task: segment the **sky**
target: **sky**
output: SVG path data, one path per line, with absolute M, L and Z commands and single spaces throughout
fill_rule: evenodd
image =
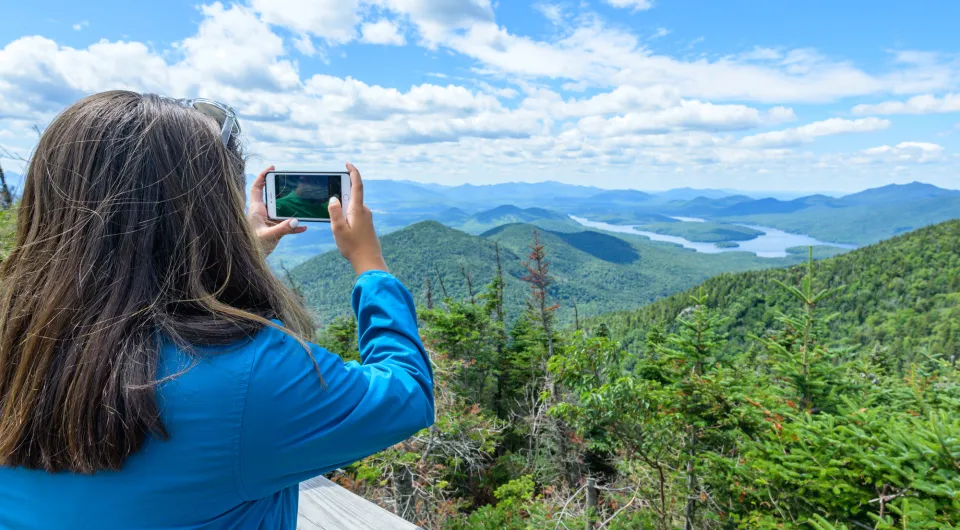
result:
M 36 142 L 35 126 L 41 129 L 61 110 L 85 95 L 112 88 L 184 97 L 207 97 L 231 105 L 239 113 L 251 172 L 271 164 L 281 169 L 339 170 L 349 159 L 368 177 L 448 184 L 549 180 L 611 188 L 657 190 L 681 187 L 843 192 L 914 180 L 960 189 L 960 40 L 955 38 L 960 1 L 831 0 L 246 0 L 236 3 L 171 0 L 160 1 L 0 0 L 0 165 L 19 173 Z

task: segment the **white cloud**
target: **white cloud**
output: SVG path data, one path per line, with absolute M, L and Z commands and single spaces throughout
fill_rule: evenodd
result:
M 670 30 L 662 27 L 658 27 L 654 34 L 647 38 L 650 40 L 661 38 L 666 36 L 670 34 Z
M 122 88 L 162 90 L 168 86 L 171 74 L 163 60 L 151 54 L 150 50 L 142 43 L 101 41 L 83 49 L 60 46 L 52 40 L 37 36 L 21 38 L 6 45 L 0 53 L 0 117 L 15 116 L 30 119 L 47 116 L 88 93 L 109 88 Z
M 717 131 L 731 131 L 755 128 L 765 123 L 779 123 L 787 114 L 781 109 L 765 114 L 756 109 L 742 105 L 720 105 L 694 100 L 682 100 L 675 106 L 659 110 L 635 112 L 607 119 L 594 116 L 584 118 L 577 124 L 580 129 L 597 136 L 616 136 L 633 133 L 660 133 L 690 130 Z
M 742 138 L 740 144 L 746 147 L 757 147 L 761 148 L 793 146 L 811 142 L 818 137 L 849 133 L 871 132 L 886 129 L 891 125 L 888 120 L 871 117 L 862 119 L 853 120 L 834 118 L 815 122 L 799 127 L 789 129 L 758 134 Z
M 302 55 L 311 56 L 315 55 L 317 51 L 312 40 L 308 34 L 302 34 L 294 39 L 294 46 Z
M 939 113 L 960 112 L 960 93 L 951 93 L 939 98 L 931 94 L 927 94 L 915 96 L 905 101 L 888 101 L 876 104 L 863 104 L 853 107 L 853 114 L 928 114 Z
M 199 27 L 197 34 L 180 42 L 177 46 L 186 56 L 182 66 L 205 77 L 211 77 L 220 82 L 251 88 L 274 90 L 289 89 L 299 84 L 299 77 L 295 65 L 288 60 L 280 59 L 285 53 L 282 39 L 277 35 L 249 9 L 236 5 L 226 8 L 218 2 L 207 6 L 202 6 L 201 11 L 205 17 Z
M 83 29 L 88 26 L 89 26 L 89 22 L 87 21 L 82 21 L 80 22 L 72 25 L 72 29 L 76 30 L 74 31 L 79 31 Z
M 431 46 L 447 37 L 453 30 L 470 27 L 475 24 L 492 21 L 494 17 L 493 9 L 489 0 L 369 0 L 372 2 L 409 18 L 410 22 L 417 27 L 425 44 Z
M 653 7 L 653 0 L 605 0 L 609 5 L 620 8 L 631 8 L 636 11 L 649 9 Z
M 200 7 L 201 21 L 193 35 L 163 50 L 138 42 L 99 42 L 78 50 L 42 37 L 23 37 L 0 47 L 0 142 L 28 154 L 35 139 L 27 132 L 82 95 L 114 87 L 182 96 L 208 96 L 228 102 L 241 113 L 248 150 L 270 162 L 295 167 L 315 167 L 350 157 L 381 178 L 419 176 L 452 182 L 555 178 L 574 182 L 601 166 L 610 177 L 609 185 L 646 187 L 647 179 L 706 179 L 726 174 L 724 185 L 747 184 L 763 170 L 783 181 L 802 174 L 811 187 L 821 172 L 875 171 L 879 164 L 917 169 L 919 162 L 958 160 L 936 144 L 908 142 L 824 158 L 796 148 L 821 136 L 884 129 L 891 124 L 879 118 L 823 120 L 798 127 L 737 138 L 763 127 L 796 120 L 792 102 L 818 103 L 846 97 L 945 92 L 888 103 L 929 112 L 952 108 L 957 77 L 938 54 L 899 53 L 888 72 L 864 72 L 848 62 L 822 56 L 810 49 L 756 48 L 726 56 L 700 54 L 695 58 L 665 55 L 653 50 L 648 31 L 642 35 L 606 23 L 582 3 L 556 2 L 563 10 L 542 2 L 539 9 L 556 23 L 549 38 L 524 37 L 496 23 L 490 0 L 281 0 L 247 0 L 248 6 L 216 3 Z M 462 64 L 424 75 L 445 80 L 404 87 L 376 86 L 361 69 L 351 78 L 301 74 L 295 52 L 323 60 L 334 46 L 355 40 L 395 45 L 410 41 L 438 51 L 427 57 L 451 55 Z M 955 178 L 955 164 L 926 162 L 921 169 L 944 183 Z M 299 58 L 303 67 L 322 66 L 313 59 Z M 821 181 L 833 185 L 836 175 Z
M 355 27 L 360 21 L 359 0 L 250 0 L 251 7 L 260 14 L 263 20 L 270 24 L 288 27 L 298 33 L 308 33 L 334 43 L 344 43 L 352 40 L 356 37 Z
M 344 79 L 325 75 L 315 75 L 305 82 L 305 94 L 321 98 L 324 110 L 345 113 L 360 119 L 377 119 L 397 113 L 421 114 L 446 112 L 463 115 L 485 110 L 499 110 L 503 109 L 498 99 L 490 95 L 476 93 L 460 86 L 450 85 L 445 87 L 427 84 L 413 87 L 405 93 L 396 89 L 369 85 L 351 78 Z
M 944 148 L 937 144 L 922 142 L 901 142 L 895 146 L 885 145 L 867 149 L 862 152 L 864 159 L 854 158 L 858 162 L 892 162 L 903 163 L 907 162 L 926 163 L 940 159 L 943 154 Z
M 394 22 L 386 19 L 382 19 L 372 23 L 364 23 L 361 27 L 362 41 L 370 44 L 393 45 L 397 46 L 404 45 L 406 41 L 399 28 Z
M 556 26 L 561 25 L 564 21 L 565 17 L 563 5 L 540 2 L 532 6 L 538 11 L 549 21 Z
M 499 88 L 482 81 L 479 81 L 475 84 L 482 89 L 486 93 L 494 95 L 500 98 L 509 99 L 513 99 L 519 96 L 519 92 L 512 88 Z
M 441 44 L 482 63 L 485 71 L 502 75 L 563 80 L 600 87 L 669 85 L 675 87 L 686 96 L 710 99 L 743 100 L 771 103 L 806 102 L 827 102 L 842 98 L 888 92 L 903 93 L 940 89 L 951 85 L 957 80 L 948 64 L 906 64 L 887 74 L 868 74 L 847 62 L 828 59 L 812 50 L 803 49 L 782 51 L 766 49 L 739 56 L 687 60 L 658 54 L 643 45 L 637 35 L 621 28 L 609 26 L 596 16 L 582 16 L 565 33 L 553 40 L 540 40 L 514 34 L 492 22 L 476 22 L 464 33 L 449 33 Z

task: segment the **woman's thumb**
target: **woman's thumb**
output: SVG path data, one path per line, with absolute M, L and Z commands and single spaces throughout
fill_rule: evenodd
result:
M 331 227 L 335 232 L 346 226 L 346 221 L 342 209 L 342 205 L 337 197 L 331 197 L 328 204 L 328 209 L 332 226 Z
M 261 230 L 260 235 L 263 238 L 280 239 L 285 235 L 293 233 L 298 228 L 300 223 L 298 219 L 288 219 L 288 220 L 273 226 Z

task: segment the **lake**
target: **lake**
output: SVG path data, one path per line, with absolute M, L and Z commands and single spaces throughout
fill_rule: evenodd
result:
M 583 226 L 607 231 L 645 236 L 652 240 L 673 243 L 699 252 L 711 254 L 716 253 L 741 251 L 755 253 L 758 257 L 771 258 L 777 258 L 789 256 L 787 249 L 794 247 L 829 246 L 847 249 L 855 249 L 855 246 L 836 243 L 824 242 L 803 234 L 793 234 L 770 227 L 742 224 L 738 225 L 764 232 L 764 234 L 752 240 L 736 242 L 740 245 L 736 248 L 719 248 L 713 243 L 693 242 L 681 237 L 654 233 L 637 229 L 633 226 L 625 225 L 615 225 L 586 219 L 574 216 L 569 217 Z M 704 222 L 704 219 L 685 217 L 674 217 L 683 222 Z

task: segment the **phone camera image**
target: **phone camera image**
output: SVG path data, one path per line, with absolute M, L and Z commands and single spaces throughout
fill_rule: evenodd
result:
M 285 218 L 319 219 L 330 220 L 329 203 L 331 197 L 341 197 L 341 183 L 339 175 L 287 174 L 277 174 L 275 178 L 276 186 L 276 213 L 278 217 Z

